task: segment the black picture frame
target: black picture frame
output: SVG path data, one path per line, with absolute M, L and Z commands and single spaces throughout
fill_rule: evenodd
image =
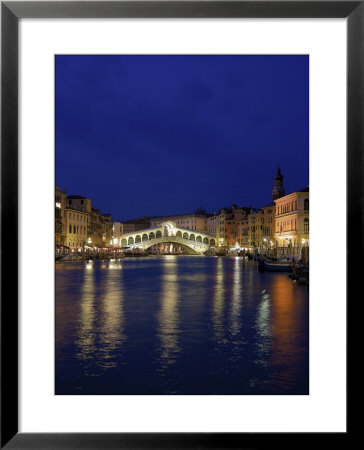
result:
M 178 433 L 18 433 L 18 273 L 15 269 L 18 263 L 18 194 L 18 22 L 20 18 L 246 18 L 347 18 L 347 222 L 347 302 L 358 299 L 355 293 L 361 291 L 361 275 L 363 271 L 363 195 L 364 187 L 362 174 L 364 170 L 363 157 L 364 139 L 363 135 L 364 105 L 364 1 L 294 1 L 236 1 L 95 1 L 89 2 L 1 1 L 1 211 L 1 432 L 1 448 L 12 449 L 33 449 L 176 448 L 251 448 L 270 447 L 278 440 L 281 447 L 295 448 L 297 443 L 305 445 L 314 437 L 316 446 L 327 444 L 327 434 L 321 433 Z M 345 433 L 334 433 L 335 441 L 344 448 L 348 444 L 349 430 Z M 8 230 L 11 230 L 12 239 L 8 239 Z

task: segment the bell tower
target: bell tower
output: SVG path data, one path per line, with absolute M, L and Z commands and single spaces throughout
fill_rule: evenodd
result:
M 277 199 L 284 196 L 285 194 L 285 190 L 283 186 L 283 178 L 284 178 L 281 172 L 280 168 L 278 168 L 277 173 L 274 178 L 274 187 L 272 191 L 272 194 L 273 202 Z

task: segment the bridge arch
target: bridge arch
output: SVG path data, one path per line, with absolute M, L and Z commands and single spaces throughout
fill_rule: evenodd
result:
M 174 239 L 168 239 L 168 237 L 165 238 L 167 239 L 163 239 L 163 242 L 158 242 L 158 243 L 171 244 L 176 244 L 184 249 L 185 249 L 187 254 L 196 255 L 203 253 L 202 251 L 198 251 L 198 249 L 194 249 L 191 244 L 191 246 L 185 243 L 173 240 Z M 145 250 L 151 247 L 156 244 L 156 242 L 151 241 L 147 241 L 144 245 Z
M 150 229 L 140 230 L 140 232 L 128 233 L 123 236 L 121 236 L 119 241 L 122 247 L 129 245 L 131 248 L 140 247 L 147 249 L 156 244 L 175 244 L 187 250 L 188 253 L 197 254 L 203 254 L 208 251 L 209 246 L 216 246 L 216 241 L 214 237 L 201 231 L 177 227 L 174 222 L 163 222 L 160 226 Z

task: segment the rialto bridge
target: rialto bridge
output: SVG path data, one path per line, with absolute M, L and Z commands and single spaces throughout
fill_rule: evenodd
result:
M 170 221 L 160 223 L 160 226 L 121 235 L 119 242 L 121 247 L 128 247 L 131 249 L 143 249 L 145 250 L 157 244 L 175 244 L 185 249 L 188 253 L 197 254 L 203 254 L 216 244 L 215 236 L 200 231 L 177 227 L 175 223 Z

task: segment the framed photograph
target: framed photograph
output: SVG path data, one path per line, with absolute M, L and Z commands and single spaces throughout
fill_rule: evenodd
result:
M 326 438 L 328 432 L 347 445 L 347 300 L 359 288 L 362 242 L 362 67 L 364 7 L 360 1 L 219 2 L 211 1 L 15 2 L 1 2 L 1 447 L 8 448 L 251 448 L 276 443 L 292 446 L 295 439 Z

